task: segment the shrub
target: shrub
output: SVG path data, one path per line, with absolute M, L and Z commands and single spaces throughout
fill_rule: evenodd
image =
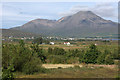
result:
M 57 64 L 62 63 L 62 64 L 66 63 L 66 58 L 64 56 L 58 55 L 53 55 L 49 56 L 47 61 L 49 62 L 47 63 Z
M 3 70 L 6 69 L 4 70 L 8 69 L 11 65 L 14 67 L 14 71 L 19 71 L 23 72 L 27 74 L 32 74 L 39 71 L 39 68 L 37 67 L 38 63 L 41 64 L 40 60 L 41 61 L 38 57 L 37 54 L 38 53 L 33 53 L 29 47 L 25 47 L 25 44 L 22 40 L 21 42 L 20 40 L 19 45 L 12 45 L 14 44 L 8 45 L 9 44 L 3 45 L 3 49 L 2 49 L 4 53 L 3 54 L 3 59 L 2 57 L 3 61 L 2 63 L 3 65 Z
M 80 68 L 80 66 L 79 65 L 75 65 L 74 68 Z
M 58 67 L 58 69 L 62 69 L 62 67 Z
M 109 53 L 105 58 L 105 63 L 108 64 L 114 64 L 113 58 Z
M 82 62 L 84 62 L 88 64 L 91 63 L 95 64 L 96 62 L 97 64 L 97 60 L 98 56 L 102 53 L 96 49 L 98 48 L 93 44 L 91 46 L 90 44 L 89 50 L 87 50 L 85 54 L 83 56 Z
M 69 57 L 71 58 L 67 58 L 66 63 L 71 64 L 75 63 L 79 63 L 79 58 L 77 57 Z
M 58 55 L 62 55 L 66 54 L 66 51 L 62 48 L 55 47 L 53 51 L 53 54 Z
M 2 80 L 13 80 L 14 79 L 14 75 L 13 74 L 14 69 L 11 65 L 10 67 L 7 68 L 9 69 L 2 69 L 3 74 L 2 75 Z
M 50 46 L 48 49 L 48 53 L 51 54 L 53 53 L 53 50 Z

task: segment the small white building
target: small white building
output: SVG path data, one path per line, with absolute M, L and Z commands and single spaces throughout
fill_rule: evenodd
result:
M 54 42 L 50 42 L 50 45 L 54 45 L 55 43 Z
M 70 42 L 64 42 L 64 44 L 69 46 L 70 44 Z
M 96 43 L 93 45 L 97 46 L 99 44 Z

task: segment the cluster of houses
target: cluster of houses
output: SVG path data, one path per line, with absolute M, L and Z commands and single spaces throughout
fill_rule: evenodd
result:
M 70 46 L 70 42 L 64 42 L 64 44 Z
M 70 46 L 70 42 L 64 42 L 64 45 Z M 54 42 L 50 42 L 50 45 L 54 45 L 55 43 Z
M 28 40 L 26 39 L 31 40 L 35 39 L 35 37 L 19 37 L 9 36 L 7 37 L 2 37 L 2 40 L 5 41 L 13 41 L 13 39 L 16 39 L 21 40 L 19 39 L 24 40 Z
M 72 44 L 69 42 L 65 42 L 62 44 L 69 46 Z M 54 42 L 50 42 L 50 45 L 54 45 L 55 43 Z M 97 43 L 93 44 L 97 46 L 98 44 Z

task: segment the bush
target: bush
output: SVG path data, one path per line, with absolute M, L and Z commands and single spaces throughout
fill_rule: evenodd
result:
M 38 44 L 35 44 L 31 46 L 32 50 L 31 50 L 33 54 L 37 54 L 37 57 L 43 62 L 41 63 L 45 63 L 46 57 L 43 52 L 43 49 L 41 48 L 39 48 Z
M 58 55 L 62 55 L 66 54 L 66 51 L 62 48 L 55 47 L 53 51 L 53 54 Z
M 105 58 L 105 63 L 108 64 L 114 64 L 113 58 L 109 53 Z
M 3 66 L 3 70 L 6 69 L 4 70 L 8 69 L 11 65 L 14 67 L 14 71 L 18 71 L 23 72 L 27 74 L 32 74 L 39 71 L 39 68 L 37 67 L 38 63 L 41 64 L 41 60 L 38 58 L 37 53 L 33 53 L 29 47 L 25 47 L 25 45 L 23 41 L 21 41 L 20 40 L 19 45 L 14 45 L 10 44 L 12 45 L 4 44 L 3 46 L 3 50 L 2 48 L 3 52 L 3 59 L 2 57 L 3 63 L 2 61 Z
M 97 64 L 97 60 L 98 56 L 102 53 L 96 49 L 98 48 L 93 44 L 91 46 L 90 44 L 89 50 L 87 50 L 83 56 L 82 62 L 84 62 L 88 64 L 91 63 L 95 64 L 96 62 Z
M 62 63 L 62 64 L 66 63 L 66 58 L 64 56 L 56 55 L 53 55 L 49 56 L 47 61 L 49 62 L 47 63 L 57 64 Z
M 62 69 L 62 67 L 58 67 L 58 69 Z
M 35 39 L 34 38 L 33 43 L 39 44 L 42 44 L 43 40 L 42 37 L 40 37 Z
M 77 57 L 69 57 L 71 58 L 67 58 L 66 63 L 71 64 L 75 63 L 79 63 L 79 58 Z
M 24 64 L 22 68 L 22 72 L 26 73 L 27 74 L 34 74 L 35 72 L 39 72 L 39 68 L 37 64 L 39 63 L 39 60 L 34 59 L 32 60 L 31 61 L 26 63 L 27 64 Z M 40 66 L 40 68 L 41 68 L 41 67 Z
M 100 64 L 105 64 L 105 57 L 109 54 L 111 54 L 110 51 L 106 50 L 104 50 L 104 53 L 100 54 L 97 60 L 97 63 Z
M 51 54 L 53 53 L 53 50 L 50 46 L 48 49 L 48 53 Z
M 13 74 L 14 69 L 11 65 L 10 67 L 7 68 L 9 69 L 2 69 L 3 74 L 2 75 L 2 80 L 13 80 L 14 79 L 14 75 Z
M 80 66 L 79 65 L 75 65 L 74 68 L 80 68 Z

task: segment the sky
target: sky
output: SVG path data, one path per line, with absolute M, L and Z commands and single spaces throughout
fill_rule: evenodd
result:
M 2 4 L 2 15 L 0 12 L 0 17 L 2 17 L 2 28 L 6 28 L 6 29 L 18 26 L 20 26 L 32 20 L 40 18 L 45 19 L 57 20 L 64 16 L 67 16 L 72 15 L 80 11 L 91 11 L 101 17 L 108 20 L 113 20 L 111 21 L 117 22 L 118 18 L 118 3 L 116 2 L 100 2 L 102 3 L 98 2 L 5 2 L 3 3 Z M 1 6 L 1 2 L 0 4 Z

